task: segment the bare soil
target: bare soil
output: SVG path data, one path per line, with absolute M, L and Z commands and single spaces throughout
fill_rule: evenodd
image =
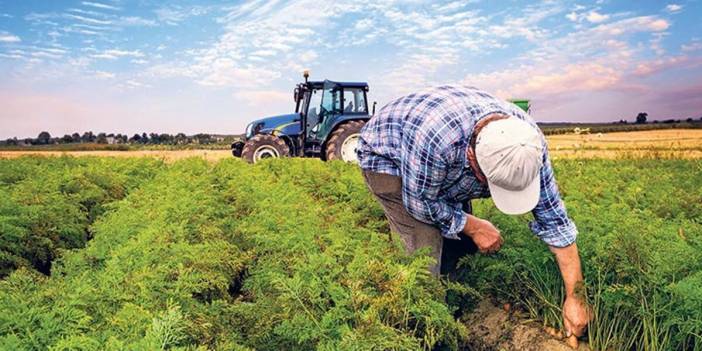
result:
M 507 312 L 503 309 L 495 306 L 487 300 L 483 300 L 476 309 L 462 318 L 469 331 L 468 341 L 470 340 L 467 350 L 486 351 L 574 351 L 563 340 L 559 340 L 547 334 L 542 326 L 537 323 L 529 321 L 513 311 Z M 580 342 L 577 350 L 585 351 L 589 349 L 585 342 Z

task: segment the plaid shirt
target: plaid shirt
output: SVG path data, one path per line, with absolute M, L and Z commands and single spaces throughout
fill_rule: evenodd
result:
M 516 106 L 475 88 L 455 86 L 440 86 L 399 98 L 384 106 L 363 128 L 357 151 L 361 169 L 403 177 L 403 203 L 410 214 L 418 220 L 437 226 L 445 238 L 459 239 L 458 233 L 462 231 L 468 215 L 462 210 L 462 204 L 472 199 L 490 197 L 489 188 L 477 180 L 467 160 L 466 152 L 475 124 L 487 115 L 498 112 L 520 118 L 539 129 L 530 116 Z M 576 240 L 577 228 L 568 216 L 560 196 L 548 155 L 544 138 L 544 162 L 541 171 L 541 189 L 540 200 L 532 212 L 535 220 L 529 224 L 531 230 L 548 245 L 562 248 L 571 244 Z

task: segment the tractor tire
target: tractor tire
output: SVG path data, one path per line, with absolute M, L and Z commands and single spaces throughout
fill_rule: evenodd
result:
M 325 155 L 327 161 L 336 160 L 342 160 L 346 162 L 357 163 L 358 161 L 356 153 L 356 149 L 360 135 L 361 130 L 365 124 L 365 121 L 350 121 L 340 125 L 336 128 L 327 142 Z
M 287 144 L 282 139 L 272 135 L 266 134 L 258 134 L 247 141 L 244 146 L 241 154 L 243 159 L 250 163 L 256 163 L 261 160 L 267 158 L 275 158 L 288 157 L 290 152 Z
M 245 143 L 242 141 L 239 141 L 232 143 L 231 146 L 232 153 L 234 157 L 238 158 L 242 156 L 242 151 Z

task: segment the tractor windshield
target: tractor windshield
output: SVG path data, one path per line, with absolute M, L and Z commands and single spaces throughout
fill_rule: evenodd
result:
M 321 112 L 322 102 L 322 91 L 318 89 L 315 89 L 308 92 L 309 96 L 309 99 L 307 99 L 307 122 L 310 129 L 319 122 Z

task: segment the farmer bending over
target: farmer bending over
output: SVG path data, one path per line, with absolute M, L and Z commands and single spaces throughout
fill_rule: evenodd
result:
M 514 105 L 475 88 L 452 86 L 441 86 L 402 97 L 387 104 L 366 124 L 361 133 L 357 153 L 366 183 L 383 207 L 392 231 L 398 233 L 408 253 L 427 246 L 437 263 L 429 269 L 434 274 L 454 272 L 459 257 L 477 248 L 481 253 L 493 253 L 499 250 L 503 242 L 500 232 L 491 222 L 471 215 L 470 199 L 491 197 L 497 208 L 506 214 L 515 215 L 531 211 L 535 219 L 529 227 L 547 245 L 556 257 L 565 286 L 566 298 L 562 308 L 566 335 L 581 335 L 588 322 L 586 306 L 576 293 L 576 288 L 583 280 L 576 240 L 577 228 L 567 215 L 555 181 L 544 138 L 536 124 L 528 114 Z

